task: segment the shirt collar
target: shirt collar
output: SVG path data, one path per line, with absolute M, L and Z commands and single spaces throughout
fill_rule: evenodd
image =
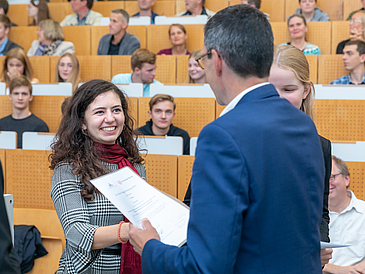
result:
M 347 193 L 347 195 L 351 198 L 350 203 L 341 213 L 341 214 L 352 210 L 353 209 L 357 211 L 357 212 L 362 214 L 365 213 L 365 204 L 360 202 L 356 197 L 352 191 L 348 190 Z
M 348 83 L 350 83 L 348 84 L 357 85 L 353 83 L 351 79 L 351 78 L 350 74 L 347 75 L 348 79 Z M 358 85 L 364 85 L 365 83 L 365 73 L 362 79 L 362 82 L 359 84 L 357 84 Z
M 84 16 L 84 17 L 80 19 L 78 14 L 76 14 L 77 18 L 78 23 L 79 22 L 82 21 L 86 21 L 86 19 L 90 12 L 90 9 Z
M 221 113 L 219 117 L 223 116 L 224 115 L 230 111 L 235 108 L 235 107 L 242 98 L 244 95 L 253 90 L 262 86 L 267 85 L 270 83 L 268 82 L 264 82 L 250 87 L 246 89 L 236 96 L 224 109 Z

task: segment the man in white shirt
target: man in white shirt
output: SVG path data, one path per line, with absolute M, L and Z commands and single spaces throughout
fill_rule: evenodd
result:
M 211 11 L 204 7 L 205 1 L 206 0 L 185 0 L 186 8 L 186 10 L 176 15 L 177 16 L 181 16 L 192 15 L 196 16 L 197 15 L 207 15 L 208 17 L 209 18 L 215 14 L 215 12 Z
M 333 249 L 332 258 L 324 268 L 323 273 L 331 273 L 335 274 L 348 273 L 365 273 L 365 202 L 356 198 L 353 192 L 348 189 L 350 182 L 350 174 L 346 163 L 342 160 L 332 155 L 332 173 L 330 179 L 329 208 L 330 212 L 330 217 L 329 236 L 332 243 L 350 245 L 347 247 Z
M 74 14 L 68 15 L 65 18 L 60 24 L 62 26 L 76 26 L 89 25 L 93 26 L 100 25 L 100 21 L 103 16 L 99 13 L 91 10 L 91 9 L 93 5 L 93 0 L 70 0 L 70 3 Z

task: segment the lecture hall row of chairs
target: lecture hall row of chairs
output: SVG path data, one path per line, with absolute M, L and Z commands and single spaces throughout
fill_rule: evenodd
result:
M 365 141 L 365 100 L 360 100 L 346 98 L 342 99 L 318 99 L 315 101 L 314 114 L 314 121 L 317 127 L 318 133 L 332 141 L 346 141 L 350 142 L 361 141 Z M 176 97 L 175 101 L 177 105 L 174 121 L 174 125 L 184 129 L 189 133 L 190 137 L 197 137 L 204 126 L 211 122 L 219 116 L 224 107 L 217 104 L 214 98 L 188 98 Z M 65 98 L 64 96 L 34 96 L 33 100 L 30 104 L 30 111 L 45 121 L 49 127 L 51 133 L 57 132 L 61 117 L 61 105 Z M 138 127 L 143 126 L 149 119 L 148 114 L 150 97 L 129 97 L 131 104 L 131 115 L 136 121 Z M 7 95 L 0 95 L 0 118 L 4 117 L 11 114 L 12 110 L 11 102 Z
M 348 16 L 352 11 L 360 9 L 362 6 L 359 0 L 317 0 L 317 6 L 327 13 L 332 21 L 346 20 Z M 285 22 L 287 17 L 293 14 L 298 7 L 298 0 L 262 0 L 261 9 L 264 12 L 270 14 L 270 18 L 272 22 Z M 137 13 L 139 9 L 136 1 L 102 1 L 100 2 L 95 2 L 92 9 L 100 13 L 105 17 L 109 17 L 111 10 L 123 8 L 131 15 Z M 157 0 L 152 10 L 157 14 L 167 16 L 173 16 L 185 10 L 185 0 Z M 51 18 L 59 22 L 63 20 L 65 16 L 73 13 L 70 4 L 65 0 L 49 0 L 52 2 L 48 4 Z M 8 15 L 11 20 L 20 26 L 27 26 L 31 21 L 26 10 L 27 5 L 10 5 Z M 205 7 L 216 12 L 230 5 L 240 4 L 240 0 L 206 0 Z
M 331 22 L 312 22 L 308 23 L 308 31 L 306 40 L 320 47 L 322 54 L 335 54 L 338 43 L 349 38 L 349 23 L 346 21 L 333 21 Z M 67 27 L 63 27 L 65 41 L 71 41 L 75 46 L 75 51 L 76 55 L 97 55 L 98 45 L 101 37 L 109 32 L 109 26 L 71 26 Z M 141 44 L 141 48 L 146 48 L 155 53 L 162 49 L 171 47 L 168 32 L 169 25 L 151 25 L 147 26 L 129 26 L 127 32 L 137 36 Z M 38 27 L 30 26 L 28 27 L 20 27 L 12 28 L 9 35 L 9 39 L 23 47 L 26 52 L 31 46 L 32 41 L 38 39 L 37 33 Z M 185 25 L 188 34 L 187 45 L 188 50 L 191 52 L 202 48 L 204 44 L 204 35 L 203 31 L 204 25 L 200 24 Z M 273 31 L 275 45 L 290 41 L 290 37 L 287 30 L 287 24 L 284 22 L 272 22 L 271 24 Z
M 132 73 L 130 62 L 131 56 L 85 56 L 79 55 L 77 57 L 79 61 L 81 74 L 81 81 L 84 82 L 94 79 L 102 79 L 110 81 L 112 77 L 120 73 Z M 342 55 L 309 55 L 306 56 L 310 66 L 310 77 L 313 83 L 326 85 L 337 78 L 348 74 L 343 65 Z M 156 62 L 157 66 L 155 79 L 165 84 L 184 84 L 188 76 L 188 56 L 176 56 L 158 55 Z M 58 56 L 35 56 L 29 58 L 31 64 L 34 72 L 34 77 L 39 79 L 40 83 L 54 83 L 55 79 L 55 68 L 59 58 Z M 0 59 L 0 64 L 3 64 L 5 58 L 3 55 Z M 4 66 L 0 65 L 0 75 L 2 75 L 3 67 Z

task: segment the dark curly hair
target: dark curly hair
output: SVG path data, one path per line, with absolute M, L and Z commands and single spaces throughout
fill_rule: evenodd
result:
M 134 140 L 133 130 L 134 122 L 130 116 L 130 112 L 127 99 L 122 92 L 112 83 L 102 80 L 92 80 L 85 83 L 78 88 L 72 98 L 66 113 L 62 120 L 55 139 L 56 141 L 51 145 L 52 149 L 52 153 L 50 157 L 51 164 L 50 168 L 53 169 L 61 162 L 67 162 L 73 166 L 72 172 L 81 178 L 80 183 L 82 185 L 81 196 L 88 201 L 93 200 L 94 194 L 97 190 L 90 182 L 90 180 L 105 174 L 108 172 L 102 162 L 101 157 L 101 151 L 94 147 L 93 140 L 82 129 L 83 121 L 87 107 L 101 94 L 111 91 L 115 92 L 120 99 L 125 118 L 125 124 L 122 132 L 117 138 L 116 143 L 123 147 L 128 155 L 129 159 L 132 163 L 141 163 L 143 160 L 139 153 L 137 143 L 137 136 Z

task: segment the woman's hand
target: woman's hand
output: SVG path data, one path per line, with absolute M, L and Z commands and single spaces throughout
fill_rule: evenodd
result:
M 10 79 L 11 80 L 16 77 L 21 75 L 18 70 L 14 67 L 13 67 L 9 69 L 7 73 L 7 74 Z

